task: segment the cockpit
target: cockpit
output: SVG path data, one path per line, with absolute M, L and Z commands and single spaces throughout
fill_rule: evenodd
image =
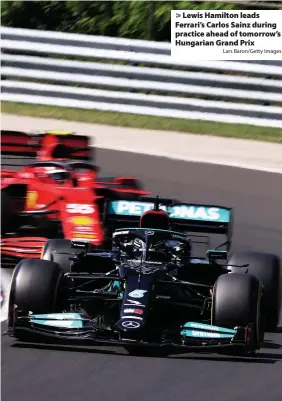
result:
M 62 185 L 66 183 L 76 186 L 78 182 L 83 181 L 84 185 L 86 181 L 92 184 L 96 179 L 96 174 L 98 170 L 98 167 L 89 163 L 81 161 L 76 161 L 68 160 L 64 161 L 37 161 L 30 164 L 26 167 L 26 171 L 32 171 L 39 179 L 44 180 L 48 179 L 50 183 L 56 183 Z
M 191 249 L 191 243 L 185 234 L 167 230 L 139 228 L 132 229 L 122 229 L 116 230 L 113 234 L 113 250 L 119 251 L 122 259 L 132 263 L 139 262 L 157 264 L 169 263 L 173 262 L 174 258 L 186 258 L 190 257 Z

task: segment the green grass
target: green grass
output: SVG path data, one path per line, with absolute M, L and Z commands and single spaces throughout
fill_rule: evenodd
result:
M 197 120 L 191 120 L 167 118 L 123 113 L 101 111 L 48 106 L 23 104 L 19 103 L 2 102 L 1 107 L 2 113 L 7 113 L 19 115 L 66 120 L 126 127 L 161 130 L 179 131 L 178 132 L 199 134 L 248 139 L 272 142 L 282 143 L 282 128 L 259 127 L 255 126 L 240 124 L 231 124 Z

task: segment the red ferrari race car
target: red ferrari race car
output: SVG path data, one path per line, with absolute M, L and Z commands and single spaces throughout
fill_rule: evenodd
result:
M 1 156 L 7 156 L 8 163 L 2 160 L 2 165 L 9 167 L 1 170 L 1 210 L 2 230 L 1 247 L 2 267 L 14 267 L 18 260 L 24 258 L 36 258 L 40 257 L 43 245 L 50 238 L 86 240 L 96 246 L 104 246 L 107 239 L 106 229 L 103 219 L 103 212 L 105 200 L 127 196 L 128 199 L 137 199 L 142 196 L 151 194 L 143 190 L 139 181 L 133 177 L 100 178 L 96 176 L 100 168 L 92 164 L 94 149 L 90 144 L 90 138 L 62 131 L 49 131 L 43 134 L 34 135 L 12 131 L 1 131 Z M 27 158 L 32 158 L 31 162 L 27 164 Z

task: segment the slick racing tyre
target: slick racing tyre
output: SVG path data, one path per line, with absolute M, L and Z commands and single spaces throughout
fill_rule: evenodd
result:
M 70 273 L 70 266 L 71 262 L 69 258 L 71 254 L 76 254 L 82 251 L 71 248 L 71 241 L 66 239 L 52 239 L 47 241 L 42 250 L 41 259 L 45 260 L 52 261 L 60 265 L 60 267 L 64 273 Z
M 233 329 L 237 326 L 245 327 L 250 324 L 254 324 L 255 332 L 254 338 L 253 351 L 259 350 L 263 337 L 263 329 L 261 323 L 261 301 L 263 293 L 263 287 L 259 279 L 253 275 L 233 273 L 231 274 L 222 274 L 217 280 L 214 287 L 212 307 L 212 324 L 218 326 Z
M 281 267 L 279 258 L 275 255 L 256 252 L 243 252 L 241 253 L 236 253 L 232 254 L 228 262 L 228 265 L 238 265 L 249 264 L 247 268 L 230 267 L 234 272 L 243 273 L 247 270 L 248 274 L 252 274 L 259 278 L 263 285 L 264 289 L 263 312 L 266 331 L 275 331 L 279 321 L 280 308 L 281 304 Z
M 22 316 L 27 316 L 31 312 L 35 314 L 40 314 L 58 312 L 62 310 L 63 302 L 63 293 L 60 291 L 61 289 L 62 272 L 58 264 L 49 261 L 34 259 L 24 259 L 15 268 L 12 279 L 9 300 L 8 327 L 12 328 L 14 324 L 14 306 L 16 305 L 18 313 Z M 21 340 L 27 340 L 28 336 L 23 330 L 15 333 L 15 337 Z

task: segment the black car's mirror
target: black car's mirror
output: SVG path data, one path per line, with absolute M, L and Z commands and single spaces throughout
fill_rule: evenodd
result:
M 81 249 L 83 251 L 87 252 L 89 248 L 89 242 L 85 241 L 73 240 L 71 242 L 71 248 L 77 249 Z
M 219 250 L 208 250 L 207 253 L 207 257 L 210 263 L 215 261 L 218 260 L 227 260 L 227 251 Z

